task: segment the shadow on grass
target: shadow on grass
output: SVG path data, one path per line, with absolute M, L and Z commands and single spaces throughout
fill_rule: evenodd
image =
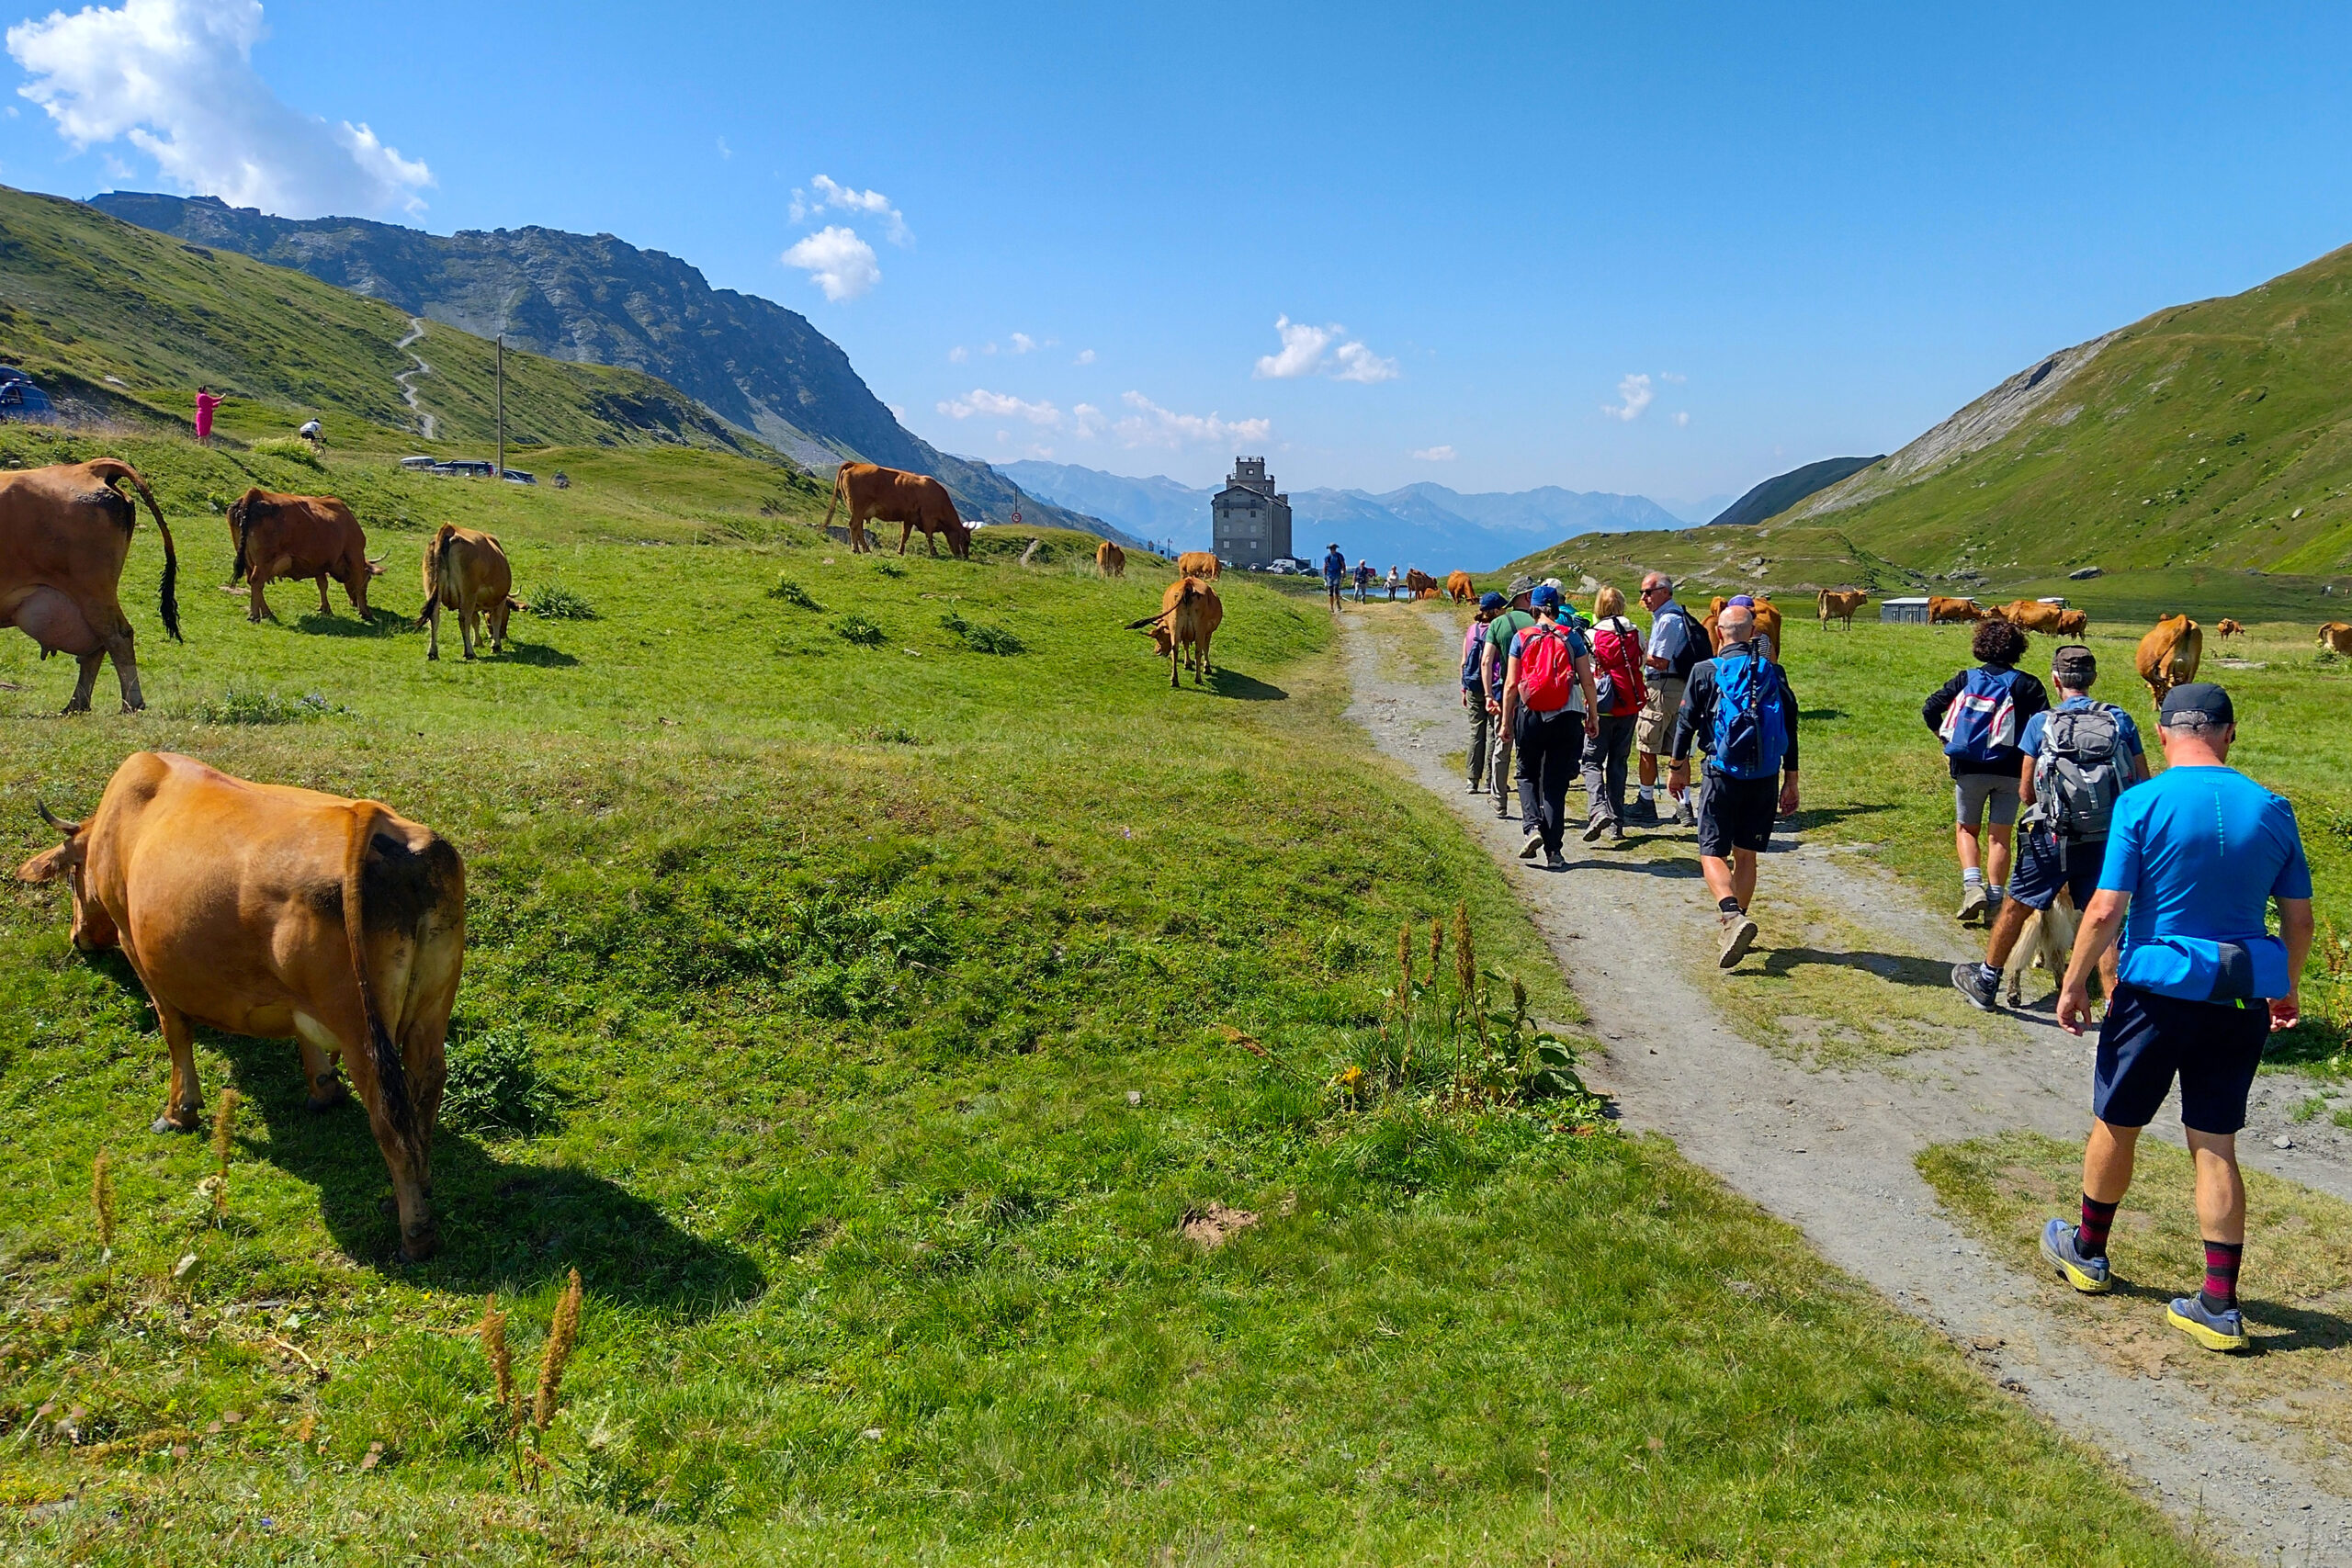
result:
M 424 1265 L 401 1266 L 388 1169 L 356 1096 L 322 1113 L 309 1111 L 296 1043 L 207 1032 L 206 1039 L 233 1063 L 238 1089 L 268 1132 L 262 1158 L 317 1190 L 322 1221 L 342 1251 L 422 1288 L 467 1293 L 531 1288 L 578 1268 L 587 1289 L 601 1298 L 687 1317 L 707 1316 L 758 1296 L 768 1283 L 754 1259 L 732 1246 L 698 1237 L 676 1226 L 658 1208 L 604 1178 L 576 1168 L 508 1161 L 475 1140 L 441 1129 L 434 1138 L 432 1180 L 443 1250 Z
M 2334 1351 L 2352 1344 L 2352 1323 L 2335 1314 L 2246 1294 L 2241 1303 L 2252 1343 L 2240 1354 L 2250 1358 L 2305 1351 Z M 2147 1303 L 2161 1309 L 2189 1291 L 2136 1282 L 2117 1274 L 2111 1277 L 2111 1293 L 2117 1298 Z
M 407 616 L 376 606 L 363 619 L 354 615 L 306 611 L 296 618 L 292 628 L 304 634 L 345 637 L 379 637 L 396 636 L 413 624 Z
M 1247 701 L 1275 701 L 1287 699 L 1286 690 L 1227 669 L 1213 669 L 1210 673 L 1207 689 L 1220 696 Z
M 502 662 L 514 663 L 537 668 L 573 668 L 581 664 L 578 658 L 548 646 L 509 641 L 503 652 L 492 657 Z
M 1842 806 L 1802 808 L 1792 817 L 1783 820 L 1781 826 L 1791 830 L 1802 832 L 1855 818 L 1882 813 L 1894 809 L 1892 805 L 1884 803 L 1857 803 Z
M 1948 962 L 1905 954 L 1894 954 L 1871 951 L 1835 951 L 1808 947 L 1770 950 L 1762 967 L 1766 974 L 1783 975 L 1801 965 L 1824 965 L 1861 970 L 1885 980 L 1907 986 L 1939 988 L 1950 985 L 1953 966 Z

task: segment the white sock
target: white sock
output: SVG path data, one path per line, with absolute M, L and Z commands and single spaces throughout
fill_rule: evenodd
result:
M 1651 802 L 1654 798 L 1654 787 L 1649 785 L 1639 785 L 1638 790 L 1638 798 L 1644 802 Z
M 1962 868 L 1963 886 L 1979 885 L 1984 881 L 1982 870 L 1978 868 Z

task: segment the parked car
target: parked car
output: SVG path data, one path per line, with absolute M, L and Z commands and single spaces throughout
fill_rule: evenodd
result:
M 0 420 L 48 423 L 55 418 L 55 411 L 47 395 L 22 371 L 13 367 L 0 366 Z

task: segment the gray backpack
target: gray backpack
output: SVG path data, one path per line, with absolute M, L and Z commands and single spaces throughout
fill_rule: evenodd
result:
M 2086 709 L 2049 713 L 2035 758 L 2035 807 L 2041 821 L 2061 838 L 2076 843 L 2104 839 L 2109 833 L 2114 807 L 2130 774 L 2130 761 L 2117 709 L 2099 703 Z

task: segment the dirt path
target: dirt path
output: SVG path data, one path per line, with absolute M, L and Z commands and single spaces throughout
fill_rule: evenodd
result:
M 430 366 L 419 356 L 410 354 L 413 368 L 398 374 L 394 378 L 407 404 L 419 417 L 422 438 L 429 441 L 435 438 L 436 423 L 435 416 L 424 409 L 413 382 L 417 377 L 432 374 Z M 395 347 L 405 352 L 424 335 L 426 323 L 422 317 L 410 317 L 411 333 L 396 343 Z
M 1516 860 L 1521 824 L 1496 820 L 1488 796 L 1469 796 L 1451 761 L 1466 740 L 1456 690 L 1385 670 L 1374 632 L 1351 612 L 1342 640 L 1356 694 L 1351 712 L 1382 750 L 1450 803 L 1515 881 L 1607 1047 L 1585 1075 L 1634 1128 L 1657 1131 L 1736 1190 L 1798 1226 L 1826 1258 L 1950 1337 L 1993 1380 L 2113 1461 L 2205 1542 L 2266 1563 L 2352 1562 L 2352 1500 L 2316 1485 L 2302 1442 L 2280 1429 L 2213 1406 L 2182 1381 L 2129 1373 L 2084 1345 L 2046 1308 L 2050 1285 L 1993 1257 L 1944 1216 L 1913 1159 L 1927 1145 L 2023 1128 L 2075 1140 L 2086 1130 L 2091 1047 L 2046 1023 L 1995 1019 L 1902 1056 L 1849 1066 L 1811 1067 L 1744 1037 L 1725 1009 L 1713 961 L 1714 915 L 1684 831 L 1667 854 L 1586 847 L 1571 835 L 1567 874 L 1546 874 Z M 1970 950 L 1970 937 L 1858 853 L 1795 842 L 1781 836 L 1758 883 L 1757 965 L 1791 942 L 1789 906 L 1831 910 L 1875 951 L 1835 955 L 1923 986 Z M 2242 1145 L 2246 1162 L 2341 1196 L 2352 1196 L 2352 1173 L 2339 1134 L 2280 1126 L 2301 1088 L 2266 1080 Z M 1457 647 L 1458 624 L 1430 616 L 1429 636 Z

